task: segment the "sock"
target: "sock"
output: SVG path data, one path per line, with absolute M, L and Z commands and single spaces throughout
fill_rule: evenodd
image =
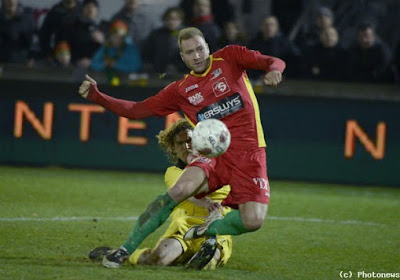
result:
M 158 196 L 148 207 L 142 215 L 139 218 L 133 229 L 130 234 L 127 241 L 122 245 L 131 255 L 135 250 L 147 236 L 153 232 L 166 221 L 170 214 L 178 203 L 176 202 L 166 193 L 166 194 Z
M 205 235 L 209 236 L 218 235 L 239 235 L 243 233 L 250 232 L 251 230 L 246 229 L 243 223 L 238 210 L 233 210 L 227 214 L 226 215 L 223 219 L 217 220 L 211 223 L 205 233 Z

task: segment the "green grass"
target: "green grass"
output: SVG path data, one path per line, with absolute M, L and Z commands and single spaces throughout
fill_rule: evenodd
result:
M 258 279 L 340 279 L 339 271 L 400 272 L 400 188 L 348 186 L 272 181 L 272 198 L 268 215 L 271 217 L 259 231 L 234 238 L 233 256 L 225 267 L 214 271 L 186 271 L 180 267 L 133 267 L 128 265 L 116 270 L 105 269 L 87 259 L 87 253 L 93 248 L 100 245 L 119 246 L 124 240 L 131 229 L 134 221 L 95 219 L 71 221 L 7 221 L 0 219 L 0 279 L 169 279 Z M 162 175 L 152 174 L 47 168 L 0 167 L 0 218 L 22 217 L 30 218 L 61 217 L 123 217 L 138 216 L 154 196 L 165 191 Z M 152 245 L 165 228 L 164 226 L 145 241 L 145 245 Z

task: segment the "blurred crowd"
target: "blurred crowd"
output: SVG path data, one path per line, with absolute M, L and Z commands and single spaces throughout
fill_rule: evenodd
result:
M 100 3 L 96 0 L 63 0 L 47 10 L 24 6 L 17 0 L 1 0 L 0 21 L 0 63 L 20 64 L 30 68 L 48 67 L 89 69 L 95 71 L 104 71 L 111 78 L 120 73 L 156 73 L 161 74 L 186 72 L 186 68 L 180 58 L 177 37 L 179 30 L 187 26 L 196 26 L 202 31 L 209 45 L 211 52 L 230 44 L 244 45 L 265 54 L 283 58 L 288 66 L 284 76 L 291 78 L 362 82 L 391 83 L 400 80 L 400 36 L 390 36 L 390 42 L 386 42 L 378 31 L 385 27 L 388 32 L 399 33 L 390 29 L 390 23 L 386 26 L 379 20 L 381 15 L 388 14 L 388 10 L 380 10 L 362 0 L 346 1 L 337 0 L 325 1 L 293 1 L 283 0 L 271 1 L 272 7 L 259 24 L 257 31 L 247 29 L 239 14 L 251 13 L 252 0 L 240 1 L 240 11 L 228 0 L 186 0 L 176 1 L 176 6 L 165 7 L 158 27 L 155 23 L 154 16 L 150 10 L 142 10 L 141 6 L 145 0 L 124 0 L 122 7 L 108 20 L 99 20 Z M 248 71 L 249 76 L 256 81 L 263 74 L 258 71 Z M 400 11 L 389 11 L 398 17 Z M 390 10 L 390 5 L 380 5 L 385 8 Z M 374 15 L 367 12 L 374 9 Z

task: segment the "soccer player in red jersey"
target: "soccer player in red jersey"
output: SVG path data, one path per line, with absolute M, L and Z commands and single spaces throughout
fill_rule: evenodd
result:
M 133 119 L 140 119 L 156 115 L 161 117 L 180 110 L 184 113 L 187 120 L 194 125 L 198 122 L 210 118 L 218 118 L 226 124 L 231 133 L 231 144 L 227 152 L 219 157 L 212 159 L 200 156 L 192 160 L 173 187 L 165 194 L 157 197 L 139 218 L 125 243 L 118 249 L 103 258 L 103 265 L 112 268 L 119 267 L 147 236 L 164 223 L 175 206 L 189 197 L 211 192 L 223 185 L 231 185 L 231 191 L 223 204 L 239 210 L 233 210 L 222 219 L 207 222 L 203 225 L 192 228 L 185 235 L 186 240 L 202 236 L 227 235 L 237 235 L 259 229 L 263 223 L 267 213 L 270 189 L 267 174 L 265 144 L 257 100 L 246 73 L 246 69 L 266 70 L 264 81 L 266 85 L 276 86 L 281 82 L 285 64 L 282 60 L 253 51 L 241 46 L 228 46 L 210 55 L 208 46 L 201 31 L 196 28 L 189 27 L 181 30 L 178 37 L 181 58 L 191 71 L 181 80 L 173 82 L 158 93 L 140 102 L 117 99 L 100 92 L 97 87 L 95 80 L 87 76 L 79 88 L 79 95 L 102 106 L 118 115 Z

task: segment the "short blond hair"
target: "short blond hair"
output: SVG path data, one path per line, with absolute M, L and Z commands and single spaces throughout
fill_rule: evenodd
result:
M 178 43 L 180 50 L 181 48 L 181 43 L 183 40 L 187 40 L 192 38 L 196 36 L 201 36 L 204 40 L 205 38 L 203 34 L 198 28 L 194 27 L 187 27 L 189 28 L 185 28 L 179 31 L 178 38 Z

